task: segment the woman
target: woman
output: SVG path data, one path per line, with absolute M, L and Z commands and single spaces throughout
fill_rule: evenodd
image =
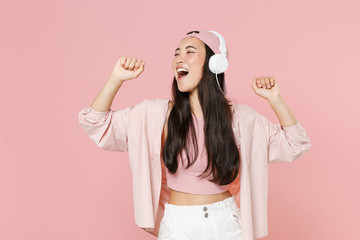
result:
M 273 124 L 264 117 L 245 105 L 232 104 L 225 96 L 226 91 L 224 73 L 227 68 L 228 51 L 221 35 L 213 31 L 191 31 L 183 38 L 175 52 L 172 64 L 174 75 L 172 90 L 172 101 L 166 101 L 166 116 L 161 133 L 161 163 L 165 170 L 162 174 L 166 186 L 161 187 L 160 200 L 155 202 L 151 207 L 140 207 L 140 201 L 135 204 L 135 219 L 138 226 L 145 226 L 145 218 L 138 213 L 145 213 L 152 207 L 154 218 L 149 231 L 160 239 L 239 239 L 247 240 L 267 236 L 267 226 L 264 218 L 266 207 L 265 196 L 257 198 L 256 194 L 265 195 L 267 183 L 265 179 L 267 167 L 262 160 L 257 170 L 257 160 L 251 160 L 255 170 L 241 169 L 242 163 L 248 163 L 250 159 L 265 159 L 270 162 L 292 161 L 301 157 L 310 148 L 310 142 L 302 128 L 281 97 L 278 83 L 271 77 L 255 78 L 252 83 L 254 92 L 268 101 L 278 116 L 281 126 Z M 115 112 L 110 109 L 114 96 L 125 81 L 138 77 L 144 71 L 144 61 L 133 58 L 120 57 L 118 60 L 108 81 L 90 106 L 80 111 L 80 123 L 91 138 L 101 147 L 108 150 L 129 151 L 133 174 L 143 176 L 155 168 L 158 161 L 157 152 L 151 155 L 151 147 L 157 144 L 147 144 L 141 152 L 138 144 L 144 141 L 153 141 L 142 136 L 158 134 L 138 134 L 146 128 L 157 128 L 155 123 L 147 123 L 145 118 L 155 119 L 155 113 L 152 117 L 146 116 L 154 113 L 155 101 L 148 101 Z M 250 212 L 240 213 L 239 202 L 239 186 L 240 170 L 245 172 L 243 196 L 244 207 L 264 208 L 252 217 Z M 159 174 L 155 173 L 146 178 L 141 185 L 136 183 L 138 179 L 134 176 L 134 193 L 158 187 L 155 183 L 148 188 L 144 186 Z M 246 202 L 253 187 L 258 189 L 252 191 L 255 198 L 254 203 Z M 252 187 L 249 178 L 251 171 L 258 176 L 251 180 L 256 184 Z M 158 194 L 155 190 L 148 202 L 143 200 L 142 205 L 147 204 Z M 242 132 L 237 127 L 239 122 L 244 126 Z M 262 172 L 261 180 L 256 179 L 260 174 L 260 167 Z M 251 222 L 258 223 L 259 227 L 253 226 Z M 249 144 L 255 138 L 257 144 Z M 144 170 L 144 164 L 148 165 L 150 161 L 150 166 Z M 163 192 L 169 189 L 169 197 Z M 139 201 L 140 197 L 134 197 L 134 201 Z M 240 134 L 243 140 L 240 146 Z M 140 164 L 140 158 L 146 159 Z

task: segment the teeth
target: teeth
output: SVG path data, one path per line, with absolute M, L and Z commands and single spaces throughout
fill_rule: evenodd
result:
M 178 67 L 177 72 L 184 71 L 189 72 L 187 69 L 183 68 L 179 68 Z

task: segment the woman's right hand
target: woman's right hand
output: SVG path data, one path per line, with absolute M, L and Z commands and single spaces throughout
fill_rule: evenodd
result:
M 132 58 L 123 56 L 117 60 L 115 65 L 110 76 L 114 79 L 121 81 L 126 81 L 131 79 L 136 78 L 143 72 L 144 68 L 144 61 L 141 59 L 137 60 L 136 58 Z

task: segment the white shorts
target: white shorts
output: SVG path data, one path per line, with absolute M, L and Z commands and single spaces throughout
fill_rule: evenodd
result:
M 164 215 L 161 221 L 157 240 L 199 240 L 203 239 L 210 240 L 242 240 L 242 225 L 240 211 L 235 201 L 234 195 L 230 197 L 214 203 L 201 205 L 176 205 L 165 203 Z

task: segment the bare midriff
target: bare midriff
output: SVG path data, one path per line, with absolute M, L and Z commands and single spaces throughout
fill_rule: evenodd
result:
M 229 191 L 230 190 L 221 193 L 208 195 L 194 194 L 181 192 L 171 189 L 170 190 L 170 197 L 168 202 L 169 204 L 178 205 L 198 205 L 209 204 L 220 201 L 232 196 Z

